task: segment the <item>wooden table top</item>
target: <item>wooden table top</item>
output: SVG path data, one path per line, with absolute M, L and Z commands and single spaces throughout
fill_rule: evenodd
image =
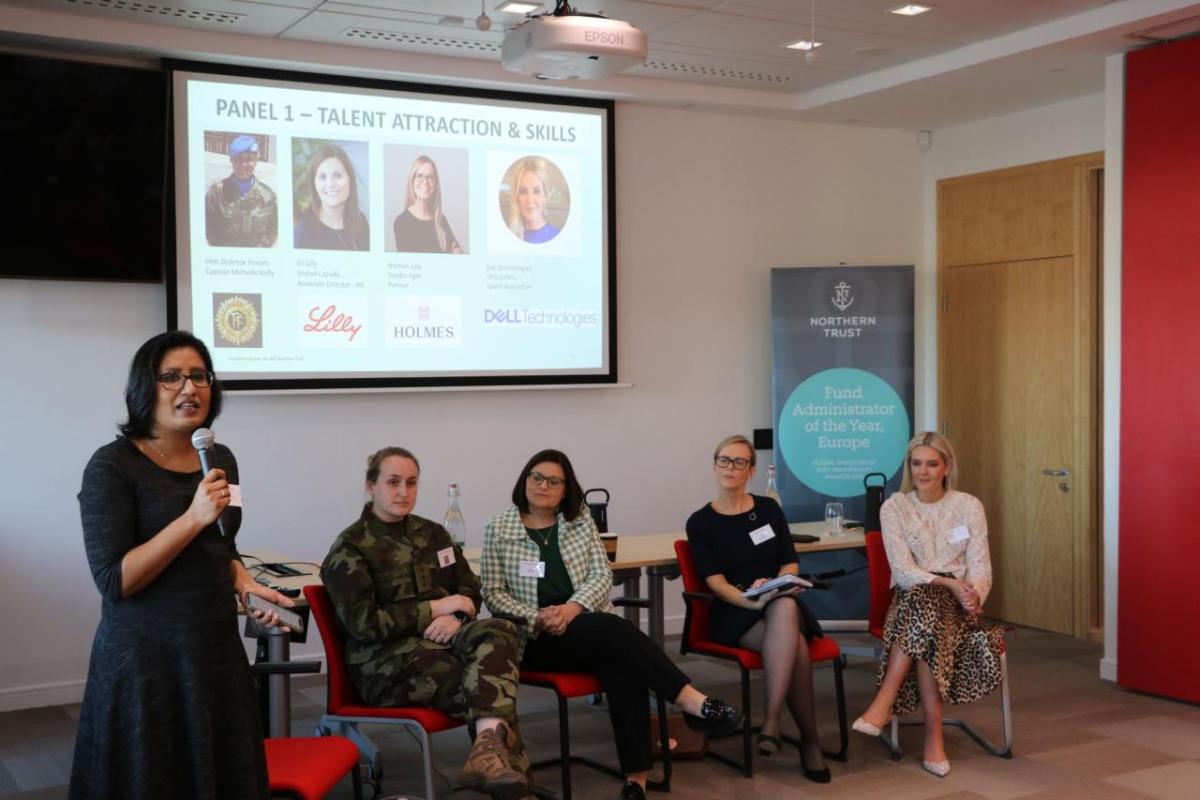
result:
M 616 561 L 611 565 L 614 570 L 664 566 L 676 563 L 674 541 L 687 538 L 684 532 L 619 535 Z M 825 521 L 794 523 L 788 525 L 792 533 L 807 534 L 821 537 L 820 541 L 812 543 L 795 543 L 797 553 L 806 553 L 861 548 L 865 547 L 865 534 L 861 528 L 848 529 L 838 536 L 828 536 Z M 483 548 L 466 548 L 464 553 L 471 564 L 478 568 Z

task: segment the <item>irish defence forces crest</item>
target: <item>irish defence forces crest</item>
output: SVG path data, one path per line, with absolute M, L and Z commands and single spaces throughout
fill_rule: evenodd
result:
M 260 325 L 259 313 L 252 302 L 239 295 L 234 295 L 224 300 L 219 304 L 215 316 L 215 323 L 218 336 L 226 343 L 236 346 L 244 345 L 255 337 Z

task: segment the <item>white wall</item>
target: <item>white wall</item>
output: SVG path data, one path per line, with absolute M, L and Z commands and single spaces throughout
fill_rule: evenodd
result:
M 380 445 L 402 444 L 415 450 L 424 466 L 419 514 L 441 519 L 446 482 L 461 481 L 471 544 L 479 545 L 484 521 L 505 507 L 516 472 L 535 449 L 553 445 L 569 452 L 586 486 L 604 485 L 614 493 L 609 525 L 621 533 L 675 531 L 711 495 L 710 448 L 724 434 L 770 425 L 769 268 L 782 265 L 916 263 L 921 252 L 922 174 L 912 134 L 619 105 L 617 113 L 618 290 L 620 378 L 634 387 L 622 389 L 298 396 L 232 396 L 214 430 L 238 454 L 247 508 L 240 543 L 320 560 L 333 537 L 358 514 L 365 456 Z M 92 450 L 108 440 L 123 412 L 121 396 L 129 358 L 139 343 L 166 325 L 163 287 L 0 280 L 0 444 L 6 457 L 0 484 L 0 606 L 8 613 L 0 628 L 0 710 L 74 700 L 80 694 L 100 602 L 85 565 L 76 500 L 81 470 Z M 917 387 L 934 383 L 929 359 L 918 363 Z M 933 352 L 929 331 L 919 334 L 918 353 Z M 296 656 L 320 652 L 315 642 L 296 648 Z M 933 409 L 918 395 L 918 418 Z
M 937 181 L 945 178 L 1100 151 L 1106 151 L 1104 274 L 1103 279 L 1103 336 L 1104 404 L 1102 430 L 1104 499 L 1103 526 L 1105 568 L 1105 657 L 1100 666 L 1101 676 L 1115 681 L 1116 625 L 1116 457 L 1119 433 L 1119 390 L 1120 356 L 1119 341 L 1121 141 L 1123 55 L 1109 58 L 1105 92 L 934 132 L 933 148 L 922 157 L 923 265 L 917 275 L 917 370 L 931 377 L 924 384 L 924 402 L 917 405 L 929 410 L 924 422 L 929 427 L 936 425 L 937 393 L 936 367 L 937 353 L 936 277 L 937 263 Z

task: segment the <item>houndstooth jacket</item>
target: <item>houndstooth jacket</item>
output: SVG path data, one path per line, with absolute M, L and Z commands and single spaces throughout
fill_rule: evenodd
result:
M 484 601 L 494 615 L 513 619 L 523 636 L 522 645 L 527 638 L 537 638 L 533 626 L 537 611 L 537 578 L 520 576 L 519 565 L 522 560 L 540 561 L 538 546 L 528 537 L 518 509 L 513 506 L 487 523 L 481 562 L 481 589 Z M 570 600 L 576 602 L 588 611 L 611 612 L 612 571 L 593 519 L 585 506 L 575 520 L 568 522 L 560 511 L 558 515 L 558 544 L 574 590 Z

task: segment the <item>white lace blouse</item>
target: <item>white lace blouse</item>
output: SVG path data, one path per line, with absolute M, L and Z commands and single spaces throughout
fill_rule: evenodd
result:
M 925 503 L 919 500 L 915 491 L 905 494 L 895 493 L 883 504 L 880 514 L 883 539 L 892 571 L 892 587 L 907 588 L 932 581 L 938 573 L 947 573 L 971 585 L 984 601 L 990 590 L 992 579 L 985 513 L 981 502 L 971 494 L 951 490 L 935 503 Z

